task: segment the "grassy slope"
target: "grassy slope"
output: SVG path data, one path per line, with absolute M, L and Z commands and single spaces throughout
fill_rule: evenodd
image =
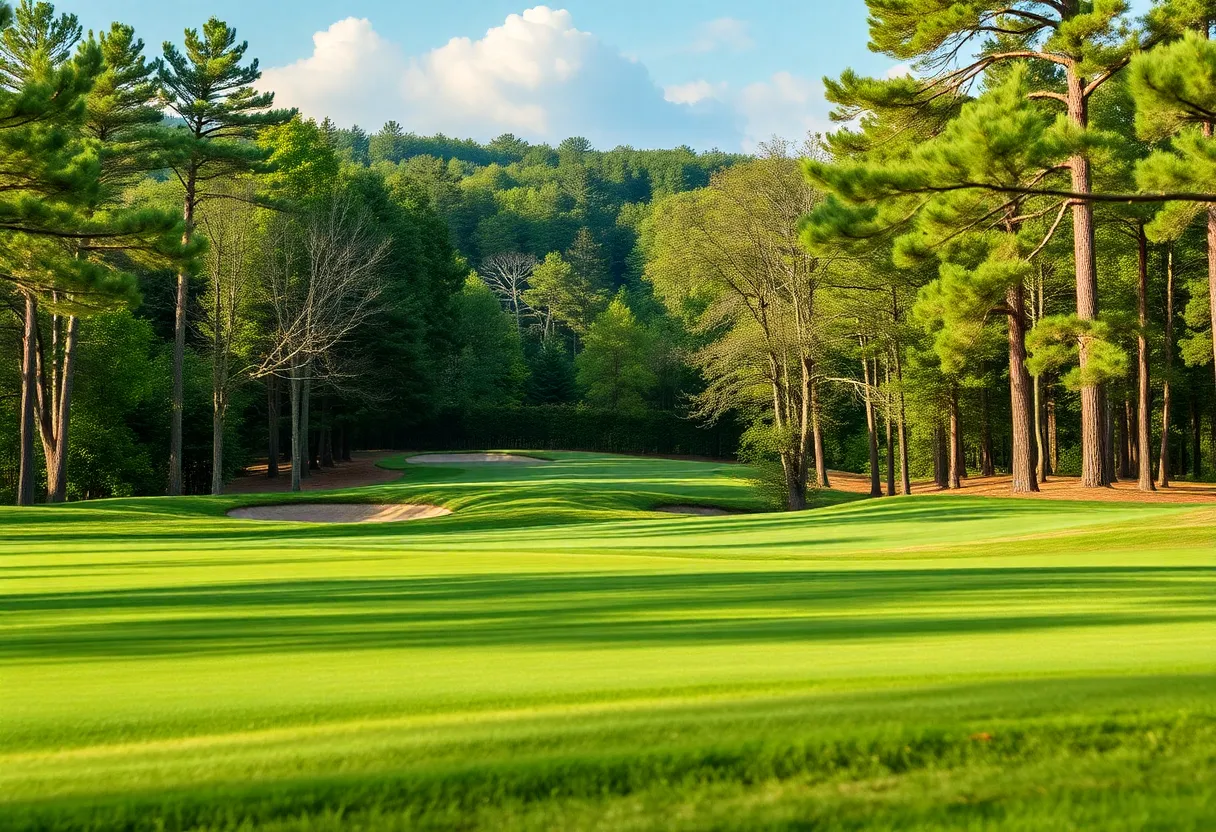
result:
M 0 508 L 0 558 L 5 632 L 0 649 L 0 826 L 35 828 L 234 828 L 244 819 L 262 829 L 395 828 L 1027 828 L 1212 828 L 1216 805 L 1216 508 L 938 497 L 839 503 L 802 516 L 658 517 L 645 509 L 677 501 L 755 507 L 750 491 L 731 469 L 710 464 L 567 454 L 552 466 L 407 467 L 402 482 L 343 494 L 347 500 L 439 502 L 458 510 L 452 517 L 393 526 L 317 527 L 232 521 L 223 511 L 267 498 L 122 500 L 22 511 Z

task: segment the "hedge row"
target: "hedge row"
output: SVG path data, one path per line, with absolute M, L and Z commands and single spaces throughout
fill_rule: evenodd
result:
M 741 431 L 733 422 L 704 427 L 669 412 L 646 411 L 637 413 L 623 413 L 571 405 L 547 405 L 531 407 L 517 406 L 444 411 L 424 424 L 403 428 L 387 424 L 365 427 L 360 431 L 358 444 L 365 448 L 427 450 L 507 449 L 574 450 L 634 454 L 688 455 L 730 459 L 735 457 Z

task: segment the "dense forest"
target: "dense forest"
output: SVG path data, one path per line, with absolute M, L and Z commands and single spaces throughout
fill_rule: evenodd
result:
M 1210 256 L 1211 122 L 1216 121 L 1216 89 L 1203 86 L 1216 59 L 1185 7 L 1163 1 L 1137 29 L 1120 3 L 1025 18 L 1010 10 L 969 20 L 901 15 L 901 2 L 875 3 L 876 48 L 917 65 L 920 74 L 878 81 L 846 73 L 826 86 L 842 127 L 830 135 L 767 142 L 754 154 L 593 147 L 577 136 L 553 147 L 506 135 L 487 143 L 415 134 L 393 121 L 372 132 L 277 109 L 246 44 L 215 18 L 154 56 L 128 25 L 93 34 L 47 3 L 21 0 L 0 33 L 0 294 L 8 311 L 0 339 L 0 499 L 24 503 L 142 494 L 216 493 L 252 461 L 269 458 L 269 475 L 301 479 L 367 448 L 562 448 L 740 458 L 754 464 L 790 509 L 807 506 L 836 470 L 870 473 L 874 495 L 906 493 L 911 479 L 933 476 L 946 489 L 970 475 L 1010 474 L 1014 491 L 1033 491 L 1046 476 L 1074 474 L 1095 487 L 1131 478 L 1147 489 L 1216 473 Z M 974 62 L 942 62 L 944 51 L 987 37 Z

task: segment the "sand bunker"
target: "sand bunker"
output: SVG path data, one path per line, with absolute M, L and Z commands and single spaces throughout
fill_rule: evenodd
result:
M 444 454 L 425 454 L 408 457 L 406 461 L 411 464 L 483 463 L 529 464 L 543 463 L 548 461 L 530 457 L 511 454 L 489 453 L 448 453 Z
M 707 516 L 726 516 L 740 513 L 723 508 L 706 506 L 684 505 L 657 506 L 653 511 L 672 514 Z
M 425 519 L 450 515 L 450 510 L 439 506 L 400 504 L 302 504 L 296 504 L 252 507 L 235 509 L 229 512 L 228 516 L 237 519 L 290 522 L 343 524 L 366 523 L 386 523 Z

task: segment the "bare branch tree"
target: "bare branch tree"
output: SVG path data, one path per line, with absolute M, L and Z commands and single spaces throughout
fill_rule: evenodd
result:
M 523 316 L 531 312 L 523 297 L 523 293 L 528 287 L 528 281 L 539 262 L 533 255 L 516 252 L 505 252 L 489 257 L 483 262 L 479 275 L 485 284 L 497 295 L 504 306 L 514 316 L 517 330 L 521 328 Z
M 254 371 L 255 377 L 273 376 L 289 380 L 292 412 L 292 491 L 298 491 L 307 453 L 308 403 L 312 381 L 319 378 L 336 379 L 344 365 L 335 355 L 350 336 L 380 310 L 378 299 L 382 290 L 382 269 L 392 246 L 349 195 L 337 194 L 325 206 L 301 216 L 277 216 L 272 219 L 265 253 L 264 276 L 272 327 L 260 365 Z

